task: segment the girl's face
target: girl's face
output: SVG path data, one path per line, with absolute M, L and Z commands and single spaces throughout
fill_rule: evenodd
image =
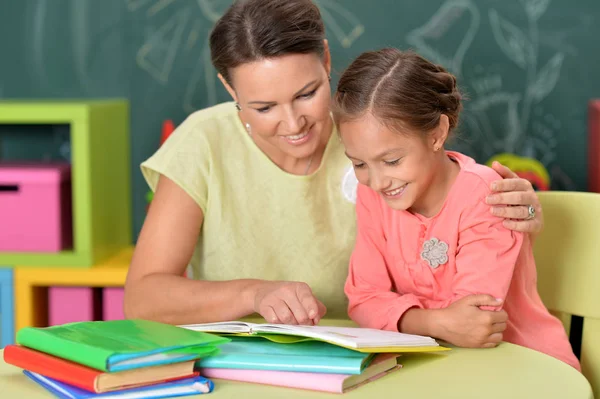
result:
M 342 141 L 346 150 L 346 154 L 353 164 L 358 181 L 379 193 L 390 207 L 397 210 L 408 210 L 413 212 L 425 214 L 433 204 L 428 196 L 433 186 L 432 182 L 438 169 L 443 151 L 437 152 L 433 150 L 442 146 L 436 131 L 428 135 L 409 131 L 400 133 L 391 130 L 381 123 L 369 113 L 359 119 L 343 123 L 339 127 Z
M 262 60 L 238 66 L 231 71 L 233 88 L 226 84 L 232 96 L 241 106 L 240 116 L 243 122 L 250 125 L 252 137 L 258 145 L 268 153 L 280 150 L 279 156 L 286 155 L 296 158 L 309 158 L 329 136 L 332 126 L 330 115 L 331 90 L 328 78 L 329 72 L 329 51 L 321 58 L 315 54 L 295 54 Z

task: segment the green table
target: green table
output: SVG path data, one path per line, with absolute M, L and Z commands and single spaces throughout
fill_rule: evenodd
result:
M 549 356 L 515 345 L 504 343 L 493 349 L 466 349 L 456 348 L 443 354 L 415 355 L 406 355 L 400 358 L 403 368 L 378 380 L 342 395 L 343 398 L 412 398 L 451 398 L 506 399 L 527 398 L 594 399 L 588 382 L 581 374 L 571 367 Z M 308 391 L 254 384 L 215 380 L 215 390 L 207 398 L 277 399 L 312 398 L 335 398 L 335 394 Z M 20 369 L 7 364 L 0 360 L 0 397 L 30 399 L 52 398 L 53 396 L 23 375 Z

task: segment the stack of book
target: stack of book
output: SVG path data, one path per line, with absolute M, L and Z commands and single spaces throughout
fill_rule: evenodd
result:
M 344 393 L 380 378 L 402 367 L 398 357 L 407 352 L 433 352 L 449 350 L 440 346 L 433 338 L 372 329 L 316 326 L 300 326 L 269 324 L 256 324 L 237 321 L 180 326 L 187 329 L 212 333 L 228 337 L 231 341 L 220 346 L 220 352 L 212 356 L 202 358 L 196 362 L 196 369 L 205 377 L 337 393 Z
M 192 395 L 211 392 L 214 386 L 212 382 L 194 370 L 195 360 L 218 353 L 219 346 L 228 342 L 227 338 L 165 324 L 142 320 L 116 320 L 112 321 L 81 322 L 43 328 L 24 327 L 16 335 L 16 345 L 8 345 L 3 352 L 5 362 L 24 369 L 25 375 L 60 398 L 78 399 L 83 398 L 155 398 Z

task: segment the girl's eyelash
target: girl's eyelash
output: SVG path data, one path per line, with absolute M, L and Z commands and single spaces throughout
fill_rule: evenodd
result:
M 355 164 L 353 165 L 355 169 L 356 168 L 359 169 L 364 168 L 365 164 L 363 163 L 359 164 Z
M 385 161 L 386 165 L 393 166 L 397 165 L 401 159 L 402 158 L 398 158 L 398 159 L 391 161 Z

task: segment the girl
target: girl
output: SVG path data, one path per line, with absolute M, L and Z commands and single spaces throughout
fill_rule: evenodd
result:
M 503 227 L 502 220 L 491 213 L 485 201 L 490 192 L 490 183 L 498 179 L 497 173 L 462 154 L 445 150 L 444 145 L 458 123 L 462 99 L 453 75 L 416 54 L 392 49 L 364 53 L 351 64 L 340 80 L 334 103 L 334 114 L 348 158 L 352 161 L 359 183 L 356 209 L 358 230 L 345 289 L 349 302 L 349 316 L 361 326 L 437 337 L 457 346 L 472 347 L 492 347 L 504 340 L 549 354 L 579 369 L 579 363 L 572 351 L 562 324 L 548 312 L 537 293 L 535 264 L 529 237 Z M 475 309 L 463 308 L 455 322 L 451 320 L 461 299 L 472 294 L 490 294 L 497 298 L 497 305 L 487 309 L 504 309 L 511 317 L 466 335 L 463 323 Z
M 326 313 L 334 317 L 346 317 L 347 302 L 343 289 L 355 233 L 354 206 L 356 179 L 336 134 L 330 112 L 331 90 L 329 78 L 331 58 L 319 9 L 309 0 L 246 0 L 235 2 L 216 24 L 210 36 L 212 61 L 233 100 L 198 111 L 189 116 L 158 151 L 142 164 L 142 173 L 155 194 L 135 249 L 125 288 L 125 314 L 131 318 L 142 318 L 177 324 L 187 324 L 237 319 L 257 313 L 271 322 L 314 324 Z M 508 208 L 488 207 L 501 210 L 512 228 L 535 233 L 542 229 L 541 211 L 527 221 L 526 204 L 540 205 L 537 197 L 526 180 L 513 178 L 499 181 L 495 204 L 521 205 Z M 481 311 L 463 323 L 476 328 L 490 324 L 490 312 Z M 183 277 L 189 265 L 192 278 Z M 517 177 L 505 169 L 500 169 L 508 177 Z

